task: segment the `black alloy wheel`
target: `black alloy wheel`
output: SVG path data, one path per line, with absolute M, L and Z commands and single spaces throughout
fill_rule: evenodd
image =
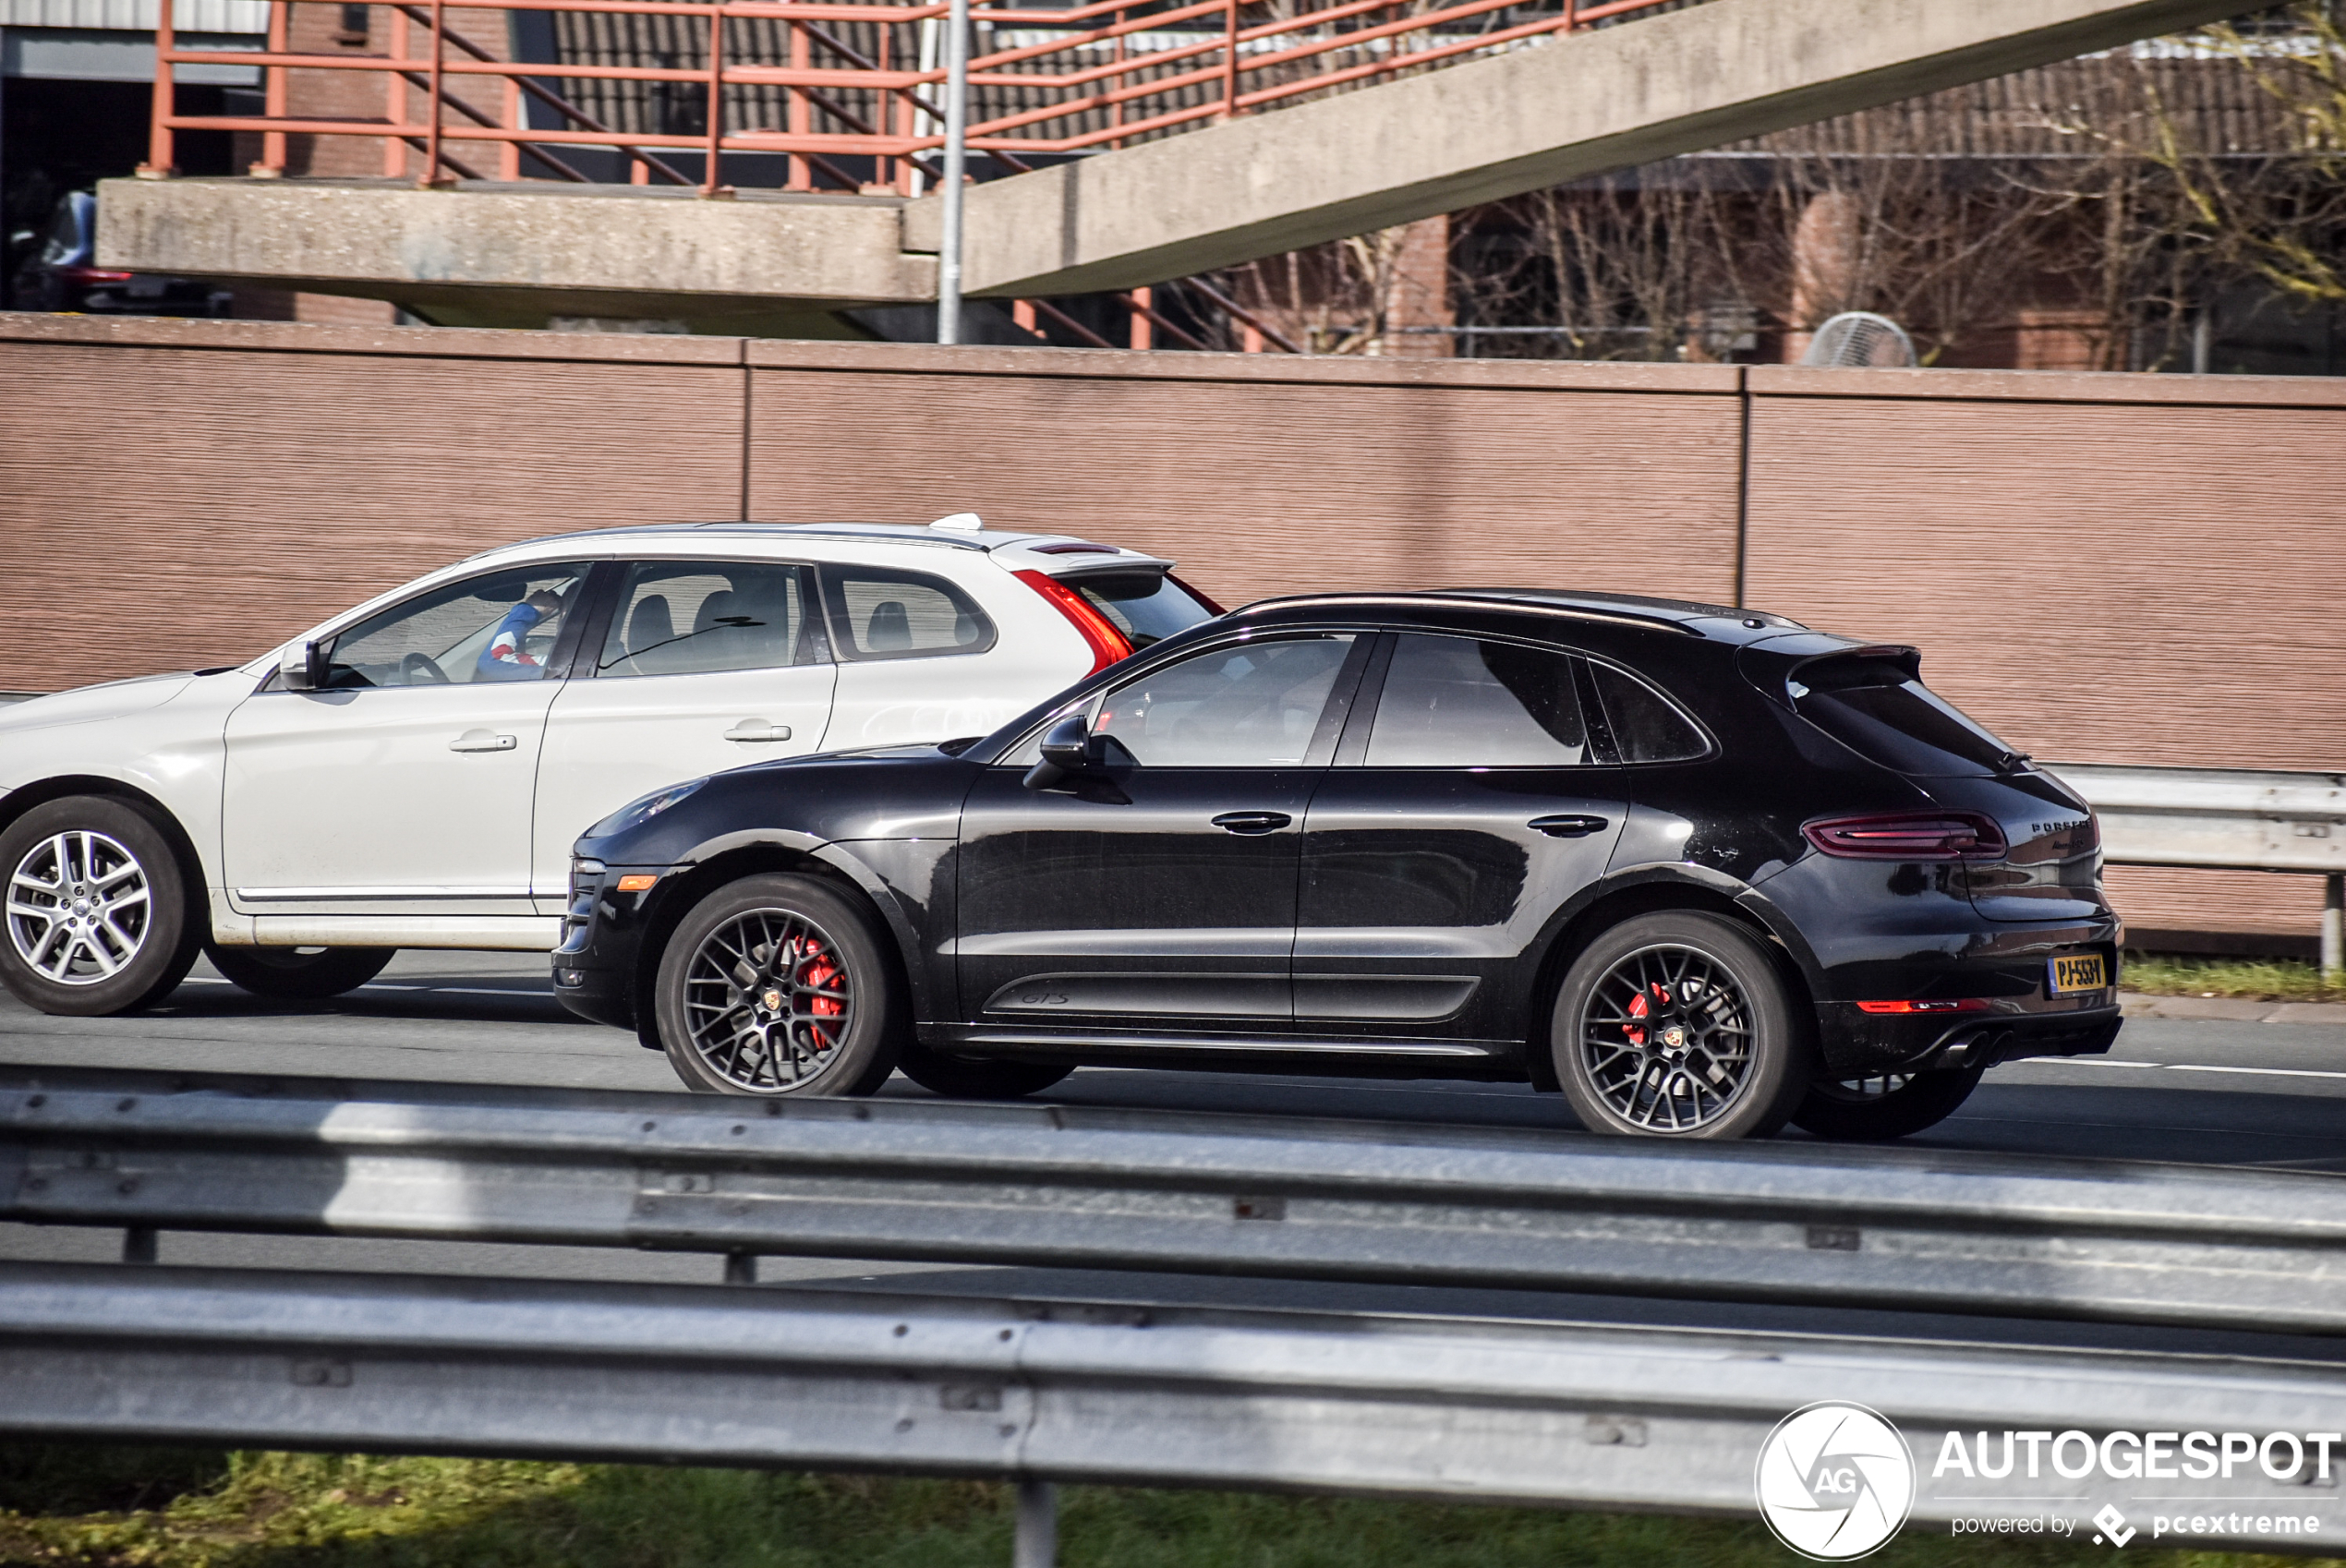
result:
M 227 947 L 207 942 L 204 951 L 209 961 L 228 980 L 253 995 L 279 1000 L 319 1000 L 343 995 L 373 980 L 395 956 L 397 949 L 378 947 Z
M 914 1045 L 906 1047 L 897 1066 L 905 1076 L 934 1093 L 950 1099 L 988 1101 L 1015 1099 L 1041 1092 L 1061 1081 L 1074 1070 L 1073 1066 L 995 1058 L 936 1050 Z
M 1593 1132 L 1711 1140 L 1769 1137 L 1781 1128 L 1806 1086 L 1807 1041 L 1796 1026 L 1785 983 L 1776 963 L 1759 941 L 1728 920 L 1702 913 L 1674 911 L 1636 917 L 1601 935 L 1574 962 L 1561 984 L 1551 1030 L 1558 1079 L 1578 1118 Z
M 661 953 L 653 1004 L 662 1045 L 680 1079 L 695 1092 L 767 1096 L 857 1096 L 875 1092 L 896 1067 L 903 1007 L 873 922 L 850 898 L 813 877 L 766 874 L 739 880 L 708 896 L 687 914 Z
M 158 824 L 127 802 L 103 797 L 66 797 L 31 808 L 0 834 L 0 866 L 8 876 L 5 898 L 6 939 L 0 939 L 0 981 L 30 1006 L 51 1015 L 107 1016 L 148 1006 L 174 990 L 192 966 L 202 935 L 177 855 Z
M 1979 1083 L 1986 1068 L 1984 1063 L 1969 1067 L 1879 1075 L 1842 1080 L 1820 1080 L 1811 1085 L 1792 1116 L 1793 1122 L 1818 1138 L 1834 1141 L 1872 1142 L 1894 1140 L 1940 1123 L 1962 1105 Z

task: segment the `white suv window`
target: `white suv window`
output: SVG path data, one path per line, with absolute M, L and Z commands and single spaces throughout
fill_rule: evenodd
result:
M 600 679 L 762 669 L 823 662 L 808 617 L 809 596 L 806 568 L 784 563 L 650 561 L 630 565 L 596 666 Z
M 994 624 L 970 597 L 944 579 L 925 573 L 875 567 L 825 564 L 821 572 L 830 622 L 842 659 L 880 660 L 984 653 L 997 642 Z
M 329 651 L 328 685 L 338 688 L 420 686 L 541 680 L 551 672 L 550 661 L 568 614 L 575 606 L 588 563 L 570 562 L 514 567 L 436 588 L 368 618 L 335 636 Z

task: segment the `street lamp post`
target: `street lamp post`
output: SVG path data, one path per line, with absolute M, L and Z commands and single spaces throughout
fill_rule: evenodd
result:
M 942 177 L 943 213 L 938 278 L 937 343 L 945 345 L 958 343 L 961 308 L 961 263 L 963 242 L 963 199 L 966 151 L 969 0 L 951 0 L 946 43 L 947 64 L 946 135 Z

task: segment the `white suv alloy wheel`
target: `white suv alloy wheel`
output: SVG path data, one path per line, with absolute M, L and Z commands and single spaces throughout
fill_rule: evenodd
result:
M 86 829 L 57 833 L 34 844 L 12 871 L 6 896 L 6 915 L 9 936 L 20 959 L 43 979 L 65 985 L 91 985 L 112 978 L 139 955 L 151 923 L 151 889 L 146 873 L 131 851 L 108 834 Z

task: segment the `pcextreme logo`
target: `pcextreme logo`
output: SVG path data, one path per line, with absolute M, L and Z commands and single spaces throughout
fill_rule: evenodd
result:
M 1761 1445 L 1755 1471 L 1755 1494 L 1760 1513 L 1774 1534 L 1792 1550 L 1813 1561 L 1840 1562 L 1864 1557 L 1892 1539 L 1906 1518 L 1916 1495 L 1916 1466 L 1903 1435 L 1880 1413 L 1860 1405 L 1829 1401 L 1803 1406 L 1780 1422 Z

